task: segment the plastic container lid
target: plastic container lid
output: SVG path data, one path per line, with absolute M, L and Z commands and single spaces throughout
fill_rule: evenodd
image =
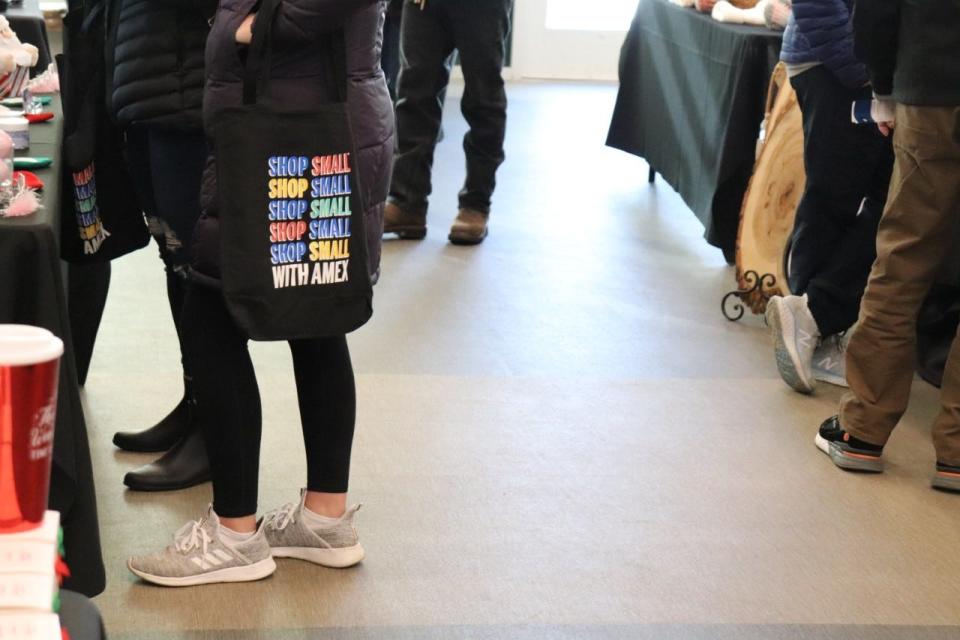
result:
M 55 336 L 48 330 L 27 325 L 0 325 L 0 366 L 22 366 L 43 363 L 58 359 L 63 355 L 64 348 L 61 340 Z
M 27 131 L 29 128 L 29 121 L 25 118 L 21 116 L 0 116 L 0 129 L 8 132 Z

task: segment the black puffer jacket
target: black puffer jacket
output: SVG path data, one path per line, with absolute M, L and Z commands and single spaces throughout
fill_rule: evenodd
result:
M 122 127 L 136 123 L 178 130 L 199 130 L 202 126 L 202 105 L 204 81 L 204 48 L 210 28 L 209 21 L 216 11 L 217 0 L 113 0 L 110 38 L 107 48 L 108 77 L 112 69 L 112 84 L 108 89 L 108 100 L 113 114 Z
M 335 30 L 343 28 L 346 47 L 347 97 L 357 150 L 360 185 L 366 205 L 365 217 L 370 274 L 375 278 L 379 272 L 384 205 L 388 192 L 392 163 L 394 128 L 393 107 L 380 64 L 385 0 L 282 0 L 275 19 L 272 35 L 275 48 L 272 55 L 269 86 L 265 99 L 293 110 L 307 110 L 312 106 L 332 102 L 332 85 L 327 75 L 332 63 L 325 58 L 330 48 L 320 45 Z M 204 117 L 208 132 L 222 110 L 242 103 L 243 49 L 235 41 L 235 33 L 239 25 L 254 8 L 259 0 L 221 0 L 207 46 L 206 57 L 207 81 L 204 100 Z M 194 235 L 194 278 L 204 284 L 216 284 L 219 279 L 219 223 L 214 156 L 205 171 L 201 198 L 204 210 Z

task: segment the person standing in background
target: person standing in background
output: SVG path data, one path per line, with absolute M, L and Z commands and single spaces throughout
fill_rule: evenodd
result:
M 220 159 L 214 139 L 203 181 L 202 196 L 204 212 L 197 224 L 184 319 L 188 361 L 194 364 L 196 392 L 213 473 L 213 503 L 201 519 L 188 523 L 175 534 L 175 544 L 156 553 L 130 558 L 128 568 L 147 582 L 168 586 L 251 581 L 266 577 L 277 569 L 273 557 L 296 558 L 324 566 L 342 568 L 358 564 L 365 557 L 354 522 L 358 507 L 346 508 L 356 416 L 356 384 L 346 335 L 289 340 L 307 462 L 306 484 L 297 500 L 258 519 L 260 445 L 264 414 L 247 336 L 229 312 L 221 285 L 221 220 L 238 212 L 221 208 L 216 167 Z M 346 104 L 351 117 L 360 179 L 352 187 L 363 192 L 366 240 L 369 272 L 375 282 L 379 273 L 383 207 L 387 195 L 394 140 L 394 112 L 381 68 L 381 29 L 385 3 L 380 0 L 278 0 L 278 5 L 251 0 L 221 0 L 207 48 L 204 120 L 209 132 L 228 111 L 243 105 L 244 79 L 254 23 L 269 33 L 272 60 L 260 99 L 300 112 L 315 111 L 339 99 L 333 68 L 345 59 Z M 280 428 L 276 416 L 266 415 L 269 426 Z
M 108 93 L 111 111 L 126 133 L 128 159 L 140 202 L 165 267 L 168 301 L 179 341 L 184 380 L 184 396 L 170 414 L 150 429 L 137 433 L 116 433 L 114 445 L 130 452 L 168 452 L 155 462 L 125 475 L 124 482 L 131 489 L 149 491 L 182 489 L 210 479 L 209 464 L 193 401 L 189 364 L 183 355 L 184 331 L 181 321 L 194 228 L 200 216 L 200 184 L 207 152 L 201 112 L 204 83 L 204 50 L 211 20 L 217 8 L 217 0 L 115 0 L 121 2 L 114 33 L 109 34 L 107 72 L 113 87 Z
M 957 248 L 954 242 L 960 217 L 960 58 L 960 0 L 859 0 L 855 17 L 856 50 L 868 67 L 875 92 L 883 99 L 895 100 L 895 120 L 878 123 L 882 133 L 892 133 L 896 159 L 888 202 L 877 236 L 877 255 L 863 299 L 859 320 L 847 350 L 847 375 L 851 390 L 842 400 L 839 414 L 822 423 L 815 443 L 841 469 L 878 472 L 883 471 L 882 450 L 907 407 L 915 369 L 916 325 L 919 311 L 946 257 Z M 941 391 L 941 408 L 932 428 L 937 461 L 931 485 L 938 489 L 960 492 L 960 340 L 955 339 L 946 363 Z
M 788 273 L 791 296 L 773 298 L 768 305 L 767 320 L 773 335 L 777 367 L 783 380 L 797 392 L 812 393 L 816 380 L 846 386 L 841 335 L 856 322 L 860 302 L 875 253 L 876 230 L 886 199 L 893 159 L 890 141 L 873 126 L 853 123 L 852 106 L 855 101 L 869 101 L 872 95 L 865 66 L 855 57 L 852 26 L 853 0 L 794 0 L 781 51 L 802 112 L 806 187 L 796 213 Z
M 465 83 L 461 109 L 470 128 L 463 142 L 466 158 L 466 181 L 459 195 L 459 211 L 448 238 L 454 244 L 475 245 L 483 241 L 488 234 L 488 222 L 497 169 L 503 162 L 507 101 L 502 74 L 510 25 L 513 0 L 408 0 L 402 18 L 401 41 L 401 66 L 397 91 L 397 144 L 392 182 L 385 212 L 384 233 L 394 233 L 404 239 L 423 239 L 427 231 L 426 220 L 435 147 L 441 130 L 443 95 L 448 85 L 451 71 L 449 59 L 454 50 L 458 50 Z

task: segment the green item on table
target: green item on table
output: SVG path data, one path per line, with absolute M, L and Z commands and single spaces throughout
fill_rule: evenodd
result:
M 14 157 L 14 170 L 33 170 L 42 169 L 48 167 L 53 163 L 52 158 L 40 156 L 42 157 Z
M 17 97 L 0 100 L 0 105 L 7 107 L 18 107 L 22 106 L 23 102 L 22 98 Z M 44 95 L 42 96 L 34 96 L 34 102 L 39 102 L 43 107 L 52 103 L 52 97 Z

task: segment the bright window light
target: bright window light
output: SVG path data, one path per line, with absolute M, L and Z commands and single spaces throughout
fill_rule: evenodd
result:
M 638 0 L 591 0 L 587 3 L 583 0 L 547 0 L 546 28 L 552 30 L 609 31 L 627 31 L 637 8 Z

